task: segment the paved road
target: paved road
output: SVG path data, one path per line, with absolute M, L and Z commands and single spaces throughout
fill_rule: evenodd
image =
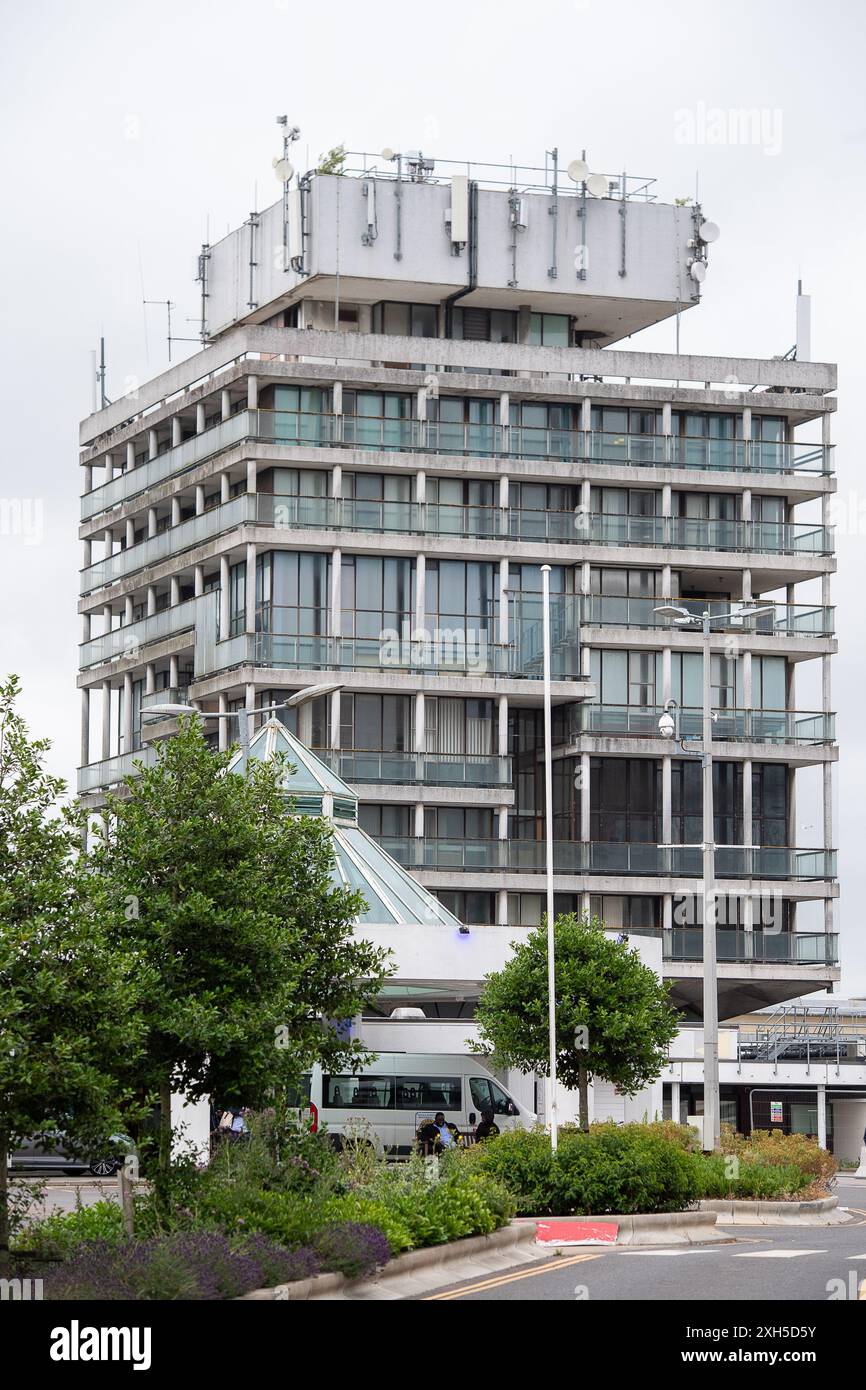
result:
M 857 1189 L 842 1180 L 838 1190 L 840 1204 L 858 1212 L 854 1223 L 836 1227 L 729 1227 L 730 1243 L 711 1246 L 633 1249 L 564 1248 L 562 1254 L 538 1264 L 456 1284 L 426 1296 L 426 1301 L 617 1301 L 640 1300 L 687 1302 L 727 1300 L 805 1302 L 855 1298 L 866 1277 L 866 1184 Z

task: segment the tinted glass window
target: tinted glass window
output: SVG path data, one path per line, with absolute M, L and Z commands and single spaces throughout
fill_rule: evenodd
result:
M 343 1075 L 323 1076 L 323 1104 L 324 1108 L 345 1109 L 367 1108 L 380 1109 L 393 1108 L 393 1097 L 394 1085 L 392 1077 L 371 1075 L 357 1076 Z
M 396 1080 L 397 1108 L 404 1109 L 440 1109 L 444 1111 L 460 1110 L 461 1106 L 462 1092 L 460 1077 L 442 1077 L 398 1076 Z

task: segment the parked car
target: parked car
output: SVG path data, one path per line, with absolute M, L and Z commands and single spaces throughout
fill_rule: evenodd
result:
M 482 1111 L 492 1110 L 499 1129 L 531 1128 L 538 1118 L 511 1096 L 505 1087 L 473 1055 L 382 1053 L 370 1065 L 350 1074 L 324 1073 L 318 1064 L 305 1076 L 302 1092 L 297 1098 L 299 1108 L 311 1117 L 315 1129 L 323 1125 L 338 1148 L 345 1133 L 366 1132 L 377 1151 L 403 1158 L 413 1151 L 420 1127 L 440 1111 L 466 1142 L 471 1142 Z
M 95 1177 L 109 1177 L 114 1175 L 123 1164 L 126 1154 L 133 1151 L 135 1142 L 127 1135 L 118 1133 L 110 1135 L 103 1146 L 91 1157 L 77 1157 L 64 1148 L 64 1137 L 62 1132 L 42 1139 L 27 1138 L 9 1157 L 9 1171 L 46 1173 L 57 1172 L 72 1175 L 89 1173 Z

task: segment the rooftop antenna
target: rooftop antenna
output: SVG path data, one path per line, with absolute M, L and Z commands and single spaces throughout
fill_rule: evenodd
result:
M 169 299 L 162 301 L 145 299 L 141 302 L 146 306 L 164 306 L 167 314 L 167 337 L 168 359 L 170 363 L 172 359 L 172 342 L 200 342 L 199 337 L 191 338 L 172 334 L 172 321 L 171 317 L 172 309 L 176 307 L 175 303 Z
M 797 361 L 811 361 L 811 296 L 804 294 L 802 279 L 798 279 L 796 306 L 796 339 L 795 356 Z
M 296 126 L 289 126 L 286 114 L 276 117 L 276 123 L 283 131 L 283 150 L 282 157 L 273 159 L 274 174 L 283 186 L 283 270 L 289 270 L 289 246 L 288 242 L 289 212 L 289 187 L 295 171 L 288 156 L 291 144 L 300 138 L 301 130 Z
M 105 386 L 106 379 L 105 338 L 101 335 L 98 360 L 96 350 L 91 351 L 91 357 L 93 369 L 92 384 L 92 408 L 94 413 L 99 409 L 103 409 L 112 403 L 106 395 Z

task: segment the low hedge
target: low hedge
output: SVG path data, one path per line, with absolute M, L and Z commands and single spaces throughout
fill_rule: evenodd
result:
M 508 1132 L 476 1146 L 467 1156 L 474 1169 L 498 1179 L 512 1194 L 518 1211 L 527 1215 L 549 1215 L 664 1212 L 683 1210 L 700 1197 L 699 1157 L 649 1125 L 609 1123 L 593 1125 L 586 1134 L 568 1125 L 560 1128 L 558 1150 L 552 1153 L 549 1136 L 542 1130 Z

